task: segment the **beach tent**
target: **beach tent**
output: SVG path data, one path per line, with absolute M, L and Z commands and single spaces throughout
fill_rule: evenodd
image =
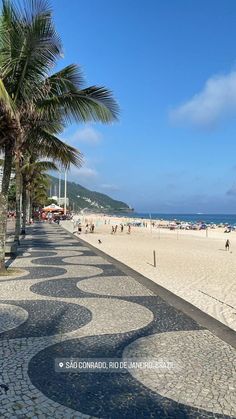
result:
M 43 208 L 43 211 L 46 212 L 59 212 L 63 211 L 63 207 L 62 209 L 61 207 L 56 205 L 57 204 L 52 204 L 48 206 Z

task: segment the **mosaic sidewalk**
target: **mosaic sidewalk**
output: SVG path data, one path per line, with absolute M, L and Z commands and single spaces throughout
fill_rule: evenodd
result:
M 19 257 L 11 264 L 24 270 L 18 278 L 0 277 L 0 417 L 12 419 L 35 418 L 109 418 L 113 419 L 160 418 L 236 418 L 236 350 L 197 322 L 165 301 L 115 264 L 56 225 L 37 224 L 28 230 L 28 234 L 21 243 Z M 116 372 L 96 373 L 55 372 L 55 359 L 60 358 L 111 358 L 124 360 L 139 359 L 169 362 L 174 367 L 158 369 L 142 369 L 136 368 L 120 373 Z

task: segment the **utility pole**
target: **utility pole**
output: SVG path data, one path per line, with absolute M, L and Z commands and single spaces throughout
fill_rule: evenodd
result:
M 60 167 L 59 174 L 59 180 L 58 195 L 58 204 L 60 207 L 61 201 L 60 203 L 61 197 L 61 169 Z
M 65 187 L 64 191 L 65 189 L 64 202 L 64 213 L 66 216 L 67 208 L 66 202 L 67 198 L 67 169 L 65 169 Z

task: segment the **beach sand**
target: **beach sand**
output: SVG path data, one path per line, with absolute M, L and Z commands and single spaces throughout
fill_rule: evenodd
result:
M 236 328 L 236 231 L 226 234 L 222 228 L 208 230 L 208 237 L 205 231 L 194 231 L 176 230 L 172 231 L 162 228 L 151 228 L 148 221 L 148 227 L 131 227 L 131 234 L 127 233 L 126 225 L 122 234 L 120 230 L 120 223 L 128 220 L 118 218 L 104 217 L 96 215 L 91 215 L 82 220 L 83 228 L 81 238 L 160 285 L 189 302 L 216 319 L 235 330 Z M 85 234 L 84 226 L 86 222 L 92 222 L 96 225 L 94 233 Z M 224 246 L 227 238 L 231 241 L 230 251 L 226 251 Z M 111 234 L 111 226 L 118 224 L 117 234 Z M 156 250 L 156 267 L 153 266 L 153 250 Z M 102 243 L 98 243 L 99 238 Z

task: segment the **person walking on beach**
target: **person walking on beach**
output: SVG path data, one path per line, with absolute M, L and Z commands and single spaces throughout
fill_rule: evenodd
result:
M 115 232 L 114 226 L 112 226 L 111 234 L 114 234 Z
M 128 234 L 132 233 L 131 232 L 131 226 L 129 224 L 128 229 Z
M 230 245 L 230 243 L 229 239 L 227 239 L 225 245 L 225 250 L 228 251 L 229 251 Z
M 116 224 L 114 231 L 115 234 L 117 231 L 118 226 Z
M 123 224 L 120 225 L 121 233 L 122 233 L 124 228 Z

